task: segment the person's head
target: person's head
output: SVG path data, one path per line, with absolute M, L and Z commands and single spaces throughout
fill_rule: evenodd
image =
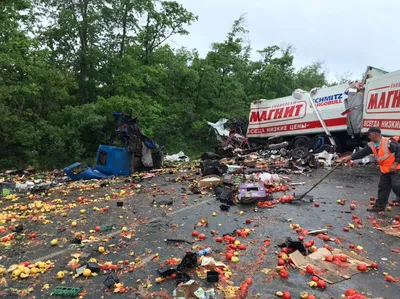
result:
M 382 137 L 381 132 L 381 130 L 377 127 L 371 127 L 368 131 L 368 137 L 372 142 L 376 142 L 380 141 Z

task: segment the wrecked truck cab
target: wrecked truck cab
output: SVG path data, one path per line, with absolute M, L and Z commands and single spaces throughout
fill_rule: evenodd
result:
M 108 178 L 110 175 L 105 174 L 82 163 L 78 162 L 64 168 L 65 173 L 71 180 L 75 181 L 84 180 L 97 179 L 101 179 Z
M 75 163 L 65 168 L 64 171 L 69 178 L 75 181 L 77 180 L 100 179 L 107 178 L 113 176 L 124 176 L 129 175 L 140 169 L 161 168 L 163 164 L 163 148 L 145 135 L 140 128 L 138 119 L 119 112 L 114 112 L 113 115 L 118 125 L 112 137 L 109 145 L 100 145 L 98 149 L 94 167 L 89 167 L 82 163 Z M 113 146 L 115 136 L 119 137 L 122 147 Z

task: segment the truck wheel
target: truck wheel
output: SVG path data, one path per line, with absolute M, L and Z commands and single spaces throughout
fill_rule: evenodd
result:
M 309 155 L 309 151 L 308 148 L 303 147 L 300 147 L 293 149 L 291 153 L 292 158 L 296 160 L 300 159 L 304 159 L 305 158 Z
M 309 138 L 305 136 L 300 136 L 294 140 L 293 147 L 296 148 L 307 148 L 307 150 L 310 146 L 310 138 Z

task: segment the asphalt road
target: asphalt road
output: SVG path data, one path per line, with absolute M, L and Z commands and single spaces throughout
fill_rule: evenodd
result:
M 376 188 L 379 178 L 378 170 L 374 167 L 338 168 L 309 195 L 320 204 L 319 208 L 307 200 L 294 204 L 279 205 L 271 209 L 259 209 L 256 213 L 252 207 L 233 206 L 228 212 L 220 211 L 219 204 L 211 194 L 197 195 L 186 195 L 192 172 L 159 175 L 139 183 L 143 186 L 139 189 L 121 179 L 104 188 L 60 188 L 66 195 L 57 190 L 52 191 L 50 196 L 41 196 L 39 200 L 55 205 L 54 200 L 59 199 L 59 206 L 48 212 L 39 214 L 47 217 L 36 221 L 30 216 L 24 220 L 18 220 L 11 225 L 23 223 L 26 235 L 20 240 L 14 240 L 11 247 L 0 247 L 0 264 L 7 268 L 13 264 L 25 261 L 54 261 L 54 268 L 34 278 L 12 279 L 10 274 L 0 275 L 1 283 L 0 297 L 9 298 L 20 297 L 20 291 L 30 289 L 26 297 L 48 298 L 55 286 L 83 287 L 84 298 L 142 298 L 153 293 L 153 298 L 169 298 L 175 287 L 175 280 L 169 280 L 157 285 L 155 281 L 160 263 L 170 258 L 182 258 L 187 251 L 196 251 L 209 245 L 212 249 L 211 257 L 228 264 L 232 270 L 231 280 L 238 286 L 248 277 L 254 278 L 247 298 L 276 298 L 275 291 L 290 291 L 293 298 L 299 298 L 300 292 L 307 291 L 321 298 L 338 298 L 349 288 L 353 288 L 370 296 L 391 299 L 399 298 L 400 283 L 387 283 L 382 273 L 386 272 L 395 277 L 400 277 L 399 255 L 391 250 L 400 248 L 399 239 L 385 234 L 373 228 L 371 221 L 375 218 L 381 226 L 388 224 L 400 211 L 399 206 L 380 215 L 366 212 L 371 196 L 376 196 Z M 328 286 L 324 291 L 312 289 L 306 284 L 311 280 L 296 269 L 289 270 L 289 277 L 286 281 L 276 275 L 278 245 L 287 237 L 297 238 L 297 233 L 289 227 L 290 223 L 297 223 L 302 227 L 309 230 L 328 227 L 329 235 L 342 241 L 337 244 L 330 242 L 331 247 L 348 249 L 350 244 L 362 246 L 366 252 L 364 256 L 378 263 L 378 270 L 352 276 L 349 280 Z M 130 290 L 125 294 L 114 294 L 103 286 L 105 276 L 102 271 L 99 276 L 86 278 L 80 277 L 73 279 L 68 264 L 75 253 L 81 254 L 81 262 L 95 257 L 99 263 L 121 261 L 124 269 L 117 272 L 121 282 Z M 218 231 L 220 235 L 241 227 L 251 228 L 254 232 L 243 241 L 247 246 L 247 250 L 240 253 L 240 261 L 236 263 L 226 261 L 224 253 L 225 244 L 216 243 L 211 231 Z M 166 238 L 194 240 L 191 234 L 200 216 L 208 218 L 209 224 L 207 228 L 197 228 L 197 232 L 206 234 L 206 241 L 195 240 L 193 244 L 181 243 L 165 243 Z M 307 182 L 304 186 L 296 187 L 295 193 L 300 194 L 326 173 L 327 169 L 319 169 L 308 175 L 290 175 L 295 182 Z M 18 211 L 21 206 L 32 201 L 25 196 L 14 202 L 4 201 L 0 206 L 2 212 Z M 71 248 L 70 243 L 77 231 L 87 236 L 93 235 L 94 240 L 81 248 Z M 352 214 L 359 215 L 364 227 L 344 232 L 342 228 L 352 222 Z M 155 199 L 174 199 L 172 207 L 154 207 L 151 202 Z M 103 233 L 90 233 L 97 225 L 114 224 L 115 230 Z M 189 271 L 190 276 L 206 287 L 215 287 L 196 277 L 195 272 Z M 136 288 L 149 283 L 153 285 L 146 292 L 138 293 Z M 56 279 L 56 272 L 68 270 L 61 282 Z M 271 238 L 271 245 L 265 250 L 262 245 L 266 238 Z M 316 247 L 321 247 L 326 243 L 314 237 Z M 124 266 L 125 261 L 136 261 L 135 267 Z M 30 233 L 37 233 L 38 237 L 32 240 L 26 237 Z M 50 240 L 58 238 L 58 246 L 50 246 Z M 88 199 L 88 203 L 78 203 L 79 196 Z M 344 206 L 337 204 L 337 199 L 347 199 Z M 272 274 L 265 275 L 261 269 L 272 269 Z M 349 205 L 356 202 L 356 209 L 350 212 Z M 97 252 L 100 245 L 105 247 L 106 253 Z M 124 202 L 124 208 L 117 207 L 116 201 Z M 72 221 L 78 222 L 76 227 L 71 227 Z M 244 223 L 247 218 L 252 220 L 251 224 Z M 121 234 L 122 227 L 126 227 L 127 232 Z M 43 224 L 47 219 L 53 223 Z M 158 257 L 150 259 L 157 252 Z

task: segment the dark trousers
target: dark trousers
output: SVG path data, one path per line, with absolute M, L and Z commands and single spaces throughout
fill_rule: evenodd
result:
M 400 172 L 398 169 L 396 172 L 390 173 L 381 174 L 380 181 L 378 187 L 378 198 L 375 205 L 381 207 L 385 207 L 388 203 L 389 196 L 392 190 L 399 199 L 400 195 Z

